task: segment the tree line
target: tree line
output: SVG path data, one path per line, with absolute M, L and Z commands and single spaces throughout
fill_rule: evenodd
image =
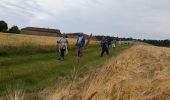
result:
M 103 37 L 107 38 L 109 43 L 114 39 L 117 41 L 137 41 L 146 43 L 156 46 L 170 47 L 170 40 L 169 39 L 163 40 L 157 40 L 145 39 L 141 40 L 143 39 L 134 39 L 130 37 L 131 38 L 124 38 L 118 37 L 108 36 L 104 36 L 98 35 L 96 36 L 95 36 L 97 40 L 100 40 L 98 41 L 102 40 Z
M 170 40 L 166 39 L 167 40 L 147 40 L 145 39 L 141 41 L 143 41 L 143 42 L 157 46 L 170 47 Z
M 95 38 L 100 41 L 100 39 L 101 41 L 103 37 L 107 38 L 109 43 L 112 43 L 110 42 L 114 39 L 117 41 L 138 41 L 143 42 L 157 46 L 159 46 L 170 47 L 170 40 L 166 39 L 167 40 L 156 40 L 142 39 L 144 40 L 140 39 L 134 39 L 130 37 L 131 38 L 123 38 L 111 36 L 108 36 L 96 35 Z M 19 34 L 21 32 L 19 28 L 17 28 L 19 27 L 15 25 L 8 29 L 8 25 L 5 21 L 1 20 L 0 21 L 0 32 L 14 33 Z
M 8 29 L 8 25 L 5 21 L 1 20 L 0 21 L 0 32 L 13 33 L 19 34 L 20 32 L 20 31 L 19 27 L 15 25 Z

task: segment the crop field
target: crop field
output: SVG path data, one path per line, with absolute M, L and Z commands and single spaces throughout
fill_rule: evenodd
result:
M 64 88 L 59 88 L 54 94 L 46 99 L 51 100 L 170 100 L 170 48 L 159 47 L 142 45 L 136 45 L 122 53 L 117 57 L 113 58 L 108 61 L 100 68 L 83 78 L 79 79 L 74 79 L 72 83 L 66 87 L 65 88 L 61 83 L 60 87 L 64 87 Z
M 1 48 L 5 48 L 9 47 L 10 48 L 21 47 L 19 48 L 24 47 L 43 47 L 56 46 L 56 42 L 58 38 L 59 37 L 51 37 L 41 36 L 29 35 L 17 34 L 1 33 L 0 34 L 0 46 Z M 75 44 L 75 39 L 71 38 L 69 40 L 70 44 Z
M 6 55 L 11 54 L 9 55 L 13 54 L 15 55 L 22 54 L 31 53 L 48 52 L 55 51 L 57 46 L 56 41 L 57 43 L 58 38 L 54 37 L 39 36 L 29 35 L 14 34 L 4 33 L 0 33 L 0 55 Z M 70 45 L 73 45 L 75 43 L 75 39 L 71 38 L 69 39 Z
M 79 70 L 77 74 L 79 78 L 82 78 L 93 71 L 103 66 L 103 64 L 111 58 L 115 57 L 125 50 L 129 48 L 129 46 L 122 46 L 115 49 L 110 49 L 110 55 L 105 55 L 104 57 L 100 57 L 100 45 L 95 41 L 91 41 L 91 44 L 85 49 L 83 58 L 81 59 L 80 63 L 77 62 L 76 57 L 77 51 L 74 45 L 76 40 L 71 38 L 69 41 L 71 45 L 69 52 L 66 56 L 64 61 L 58 61 L 57 59 L 59 55 L 57 51 L 56 42 L 56 38 L 54 37 L 37 36 L 27 35 L 16 34 L 0 33 L 0 97 L 3 99 L 17 96 L 21 97 L 15 100 L 20 100 L 23 96 L 24 100 L 40 100 L 45 98 L 55 91 L 59 87 L 58 83 L 61 83 L 61 80 L 67 80 L 67 82 L 72 81 L 72 73 L 74 69 Z
M 34 53 L 47 52 L 56 51 L 58 37 L 51 37 L 41 36 L 29 35 L 17 34 L 1 33 L 0 34 L 0 55 L 17 54 L 30 53 Z M 75 45 L 76 39 L 74 38 L 69 38 L 68 40 L 71 47 L 73 47 Z M 95 44 L 98 42 L 93 40 L 89 43 L 94 44 Z

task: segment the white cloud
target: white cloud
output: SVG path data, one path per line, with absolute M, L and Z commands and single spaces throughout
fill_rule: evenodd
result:
M 28 25 L 31 26 L 32 25 L 36 25 L 37 24 L 37 27 L 39 23 L 40 25 L 40 22 L 47 22 L 52 21 L 53 17 L 52 17 L 49 15 L 45 13 L 37 13 L 37 15 L 36 13 L 30 21 Z
M 8 1 L 4 0 L 0 0 L 0 11 L 3 12 L 0 16 L 0 19 L 7 20 L 11 24 L 16 24 L 22 27 L 29 26 L 45 27 L 58 28 L 63 31 L 70 32 L 83 31 L 87 33 L 93 32 L 96 34 L 102 34 L 106 33 L 109 35 L 113 35 L 118 34 L 116 35 L 127 37 L 144 38 L 148 38 L 161 39 L 170 38 L 170 27 L 169 29 L 170 22 L 170 18 L 169 20 L 170 15 L 169 10 L 170 12 L 170 6 L 169 8 L 170 1 L 168 0 L 110 0 L 12 0 Z

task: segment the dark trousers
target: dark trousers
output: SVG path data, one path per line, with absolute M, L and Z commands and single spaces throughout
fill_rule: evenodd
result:
M 102 48 L 101 56 L 103 56 L 103 55 L 106 51 L 107 56 L 109 53 L 109 52 L 108 48 Z
M 83 48 L 82 47 L 78 47 L 78 57 L 80 57 L 84 54 L 82 54 L 83 52 Z
M 60 57 L 64 59 L 64 55 L 65 49 L 60 49 Z

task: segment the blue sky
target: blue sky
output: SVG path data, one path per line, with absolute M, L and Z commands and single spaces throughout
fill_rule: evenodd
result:
M 84 32 L 88 34 L 93 33 L 97 35 L 110 35 L 115 36 L 126 37 L 154 39 L 170 39 L 170 27 L 169 29 L 170 21 L 170 0 L 0 0 L 0 20 L 5 20 L 10 26 L 17 25 L 21 28 L 29 26 L 49 28 L 55 28 L 59 29 L 63 32 Z

